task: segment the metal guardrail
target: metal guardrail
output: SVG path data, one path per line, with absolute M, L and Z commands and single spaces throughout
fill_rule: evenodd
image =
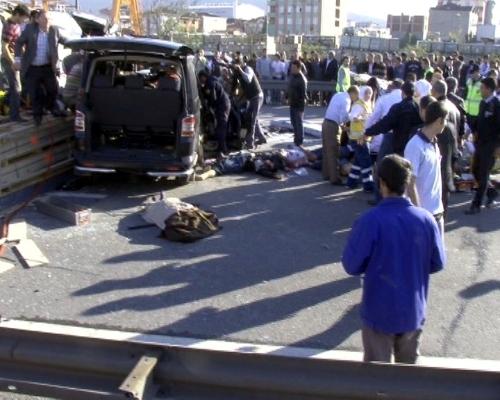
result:
M 299 400 L 365 400 L 384 399 L 403 400 L 498 400 L 500 396 L 500 362 L 439 359 L 425 359 L 423 364 L 418 366 L 365 363 L 360 362 L 360 353 L 342 352 L 190 339 L 64 326 L 33 322 L 2 320 L 0 324 L 0 391 L 12 392 L 74 400 L 115 399 L 164 399 Z
M 308 81 L 308 91 L 328 92 L 332 93 L 336 91 L 336 82 L 320 81 Z M 288 88 L 288 80 L 261 80 L 260 83 L 263 90 L 281 90 L 286 91 Z

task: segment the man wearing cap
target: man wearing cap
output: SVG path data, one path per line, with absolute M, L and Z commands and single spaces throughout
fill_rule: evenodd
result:
M 495 96 L 496 82 L 491 78 L 485 78 L 481 84 L 481 94 L 483 99 L 480 104 L 480 108 L 477 120 L 477 132 L 475 135 L 475 150 L 473 164 L 473 174 L 479 186 L 470 208 L 466 213 L 470 215 L 476 214 L 480 212 L 484 196 L 486 193 L 487 199 L 486 207 L 491 207 L 498 196 L 498 193 L 494 187 L 489 187 L 489 176 L 495 162 L 495 153 L 500 146 L 500 100 Z
M 465 90 L 464 99 L 465 97 L 465 110 L 467 114 L 467 121 L 473 133 L 477 133 L 477 120 L 479 113 L 480 104 L 482 100 L 481 91 L 481 78 L 480 69 L 478 65 L 474 65 L 471 70 L 471 77 L 468 81 Z

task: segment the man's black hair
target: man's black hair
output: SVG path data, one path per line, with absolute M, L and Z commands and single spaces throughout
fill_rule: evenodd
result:
M 208 79 L 209 78 L 209 74 L 207 70 L 203 69 L 201 70 L 200 70 L 198 74 L 198 78 L 205 77 Z
M 425 115 L 425 125 L 430 125 L 432 124 L 439 119 L 446 119 L 447 115 L 448 115 L 448 111 L 445 104 L 443 102 L 437 101 L 432 103 L 427 107 Z
M 411 72 L 407 74 L 406 79 L 407 81 L 416 82 L 417 80 L 417 75 L 414 73 Z
M 489 77 L 484 79 L 481 82 L 483 85 L 489 89 L 494 92 L 496 89 L 496 83 L 494 79 L 495 78 Z
M 30 12 L 27 6 L 23 4 L 19 4 L 13 9 L 12 14 L 13 15 L 17 15 L 21 16 L 28 17 L 30 16 Z
M 392 86 L 393 89 L 401 89 L 404 83 L 402 79 L 396 78 L 398 79 L 394 79 L 391 86 Z
M 401 89 L 405 97 L 413 97 L 415 93 L 415 87 L 414 83 L 410 81 L 406 81 L 403 85 Z
M 430 104 L 431 104 L 437 101 L 433 96 L 429 95 L 428 95 L 426 96 L 425 96 L 420 99 L 419 106 L 421 110 L 426 110 Z
M 390 192 L 400 196 L 404 195 L 411 179 L 412 171 L 411 163 L 407 160 L 399 155 L 393 154 L 385 157 L 382 161 L 378 170 L 379 179 L 385 183 Z
M 433 77 L 434 72 L 430 71 L 426 72 L 425 76 L 425 80 L 428 80 L 426 81 L 431 82 Z

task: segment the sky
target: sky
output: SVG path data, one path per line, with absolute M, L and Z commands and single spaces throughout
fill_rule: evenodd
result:
M 358 14 L 362 14 L 373 15 L 379 18 L 384 17 L 389 13 L 400 13 L 404 10 L 407 14 L 410 10 L 417 12 L 423 12 L 438 1 L 434 0 L 364 0 L 345 0 L 348 8 L 349 12 L 354 12 Z M 95 8 L 105 6 L 108 4 L 111 6 L 112 0 L 80 0 L 81 8 Z M 141 4 L 147 2 L 147 0 L 141 0 Z M 413 5 L 407 3 L 414 3 Z
M 399 14 L 403 13 L 412 15 L 417 14 L 427 14 L 430 7 L 435 6 L 437 2 L 436 0 L 356 0 L 346 0 L 346 3 L 348 12 L 385 19 L 388 14 Z
M 437 4 L 437 0 L 343 0 L 346 2 L 347 12 L 363 15 L 372 16 L 379 19 L 386 20 L 387 14 L 399 14 L 403 13 L 412 15 L 421 14 L 427 15 L 429 8 Z M 107 7 L 111 7 L 112 0 L 79 0 L 83 9 L 97 9 Z M 495 20 L 500 21 L 500 1 L 497 1 L 497 5 L 495 11 Z M 253 0 L 253 4 L 265 4 L 266 0 Z M 140 0 L 142 4 L 147 4 L 149 0 Z

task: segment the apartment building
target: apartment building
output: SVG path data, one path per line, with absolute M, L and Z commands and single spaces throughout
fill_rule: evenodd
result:
M 348 0 L 268 0 L 268 33 L 272 36 L 295 35 L 318 36 L 340 36 L 344 27 L 346 18 L 345 11 L 345 2 Z

